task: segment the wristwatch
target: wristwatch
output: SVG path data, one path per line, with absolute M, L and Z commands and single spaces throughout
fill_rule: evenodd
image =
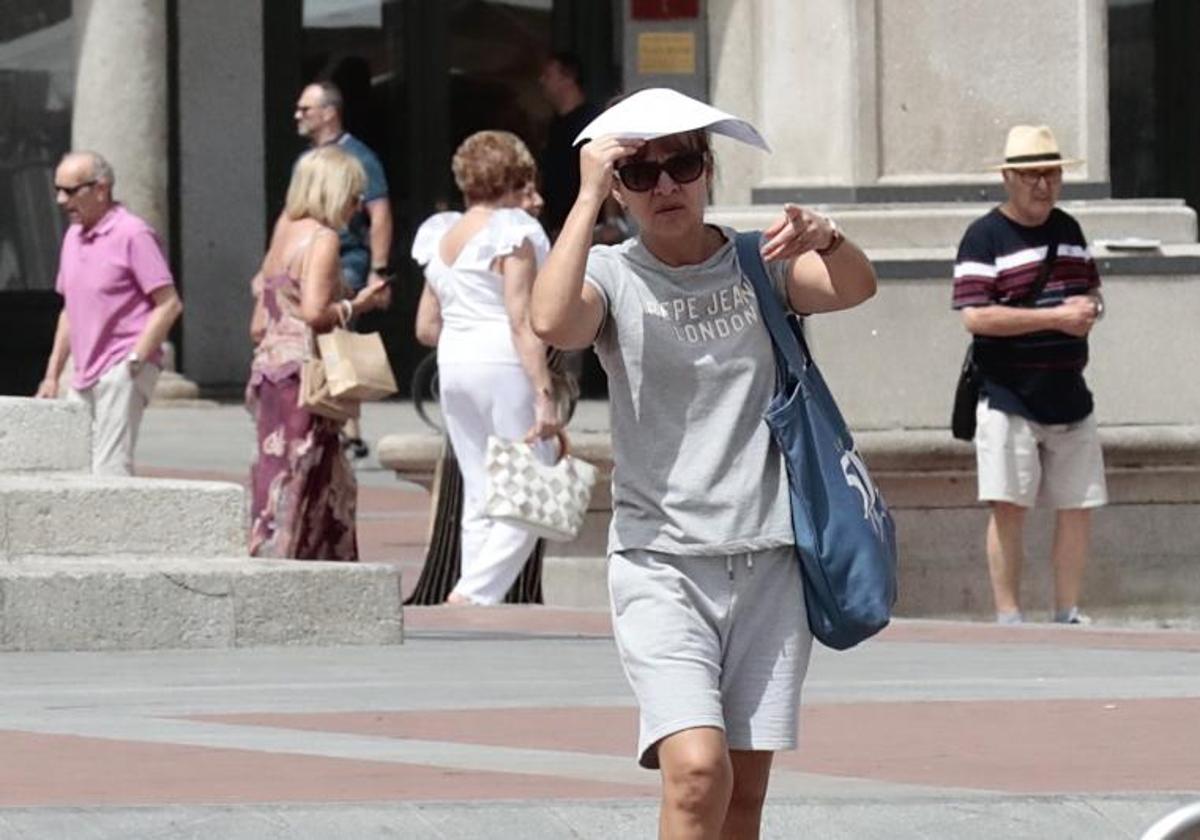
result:
M 135 375 L 139 372 L 143 361 L 136 350 L 131 350 L 126 359 L 131 372 Z
M 829 256 L 839 248 L 845 240 L 845 236 L 840 230 L 835 221 L 831 217 L 826 217 L 831 226 L 832 231 L 829 243 L 824 248 L 814 249 L 819 256 L 824 257 Z

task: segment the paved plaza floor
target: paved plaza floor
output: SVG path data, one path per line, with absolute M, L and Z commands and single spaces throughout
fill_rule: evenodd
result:
M 0 658 L 0 840 L 28 838 L 615 838 L 655 836 L 658 779 L 635 765 L 636 711 L 616 657 L 606 613 L 537 607 L 461 608 L 408 608 L 405 645 L 383 648 L 289 648 L 129 653 L 3 654 Z M 1200 632 L 898 620 L 877 639 L 847 653 L 816 649 L 804 693 L 800 750 L 778 755 L 766 812 L 764 838 L 1136 838 L 1157 817 L 1200 796 Z M 247 466 L 252 437 L 247 418 L 231 409 L 171 408 L 148 413 L 140 459 L 147 473 L 237 478 Z M 411 582 L 419 566 L 428 512 L 424 492 L 369 467 L 361 469 L 361 540 L 365 559 L 402 563 Z M 366 417 L 368 436 L 416 421 L 396 407 Z

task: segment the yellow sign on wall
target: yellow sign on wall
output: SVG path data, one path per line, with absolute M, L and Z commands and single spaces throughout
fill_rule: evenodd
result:
M 637 35 L 637 72 L 644 75 L 663 74 L 689 75 L 696 73 L 696 40 L 694 32 L 644 32 Z

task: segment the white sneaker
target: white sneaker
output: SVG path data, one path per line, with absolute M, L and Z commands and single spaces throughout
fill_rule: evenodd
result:
M 1076 625 L 1089 625 L 1093 623 L 1091 617 L 1081 612 L 1076 605 L 1065 611 L 1056 611 L 1054 618 L 1054 623 L 1058 623 Z

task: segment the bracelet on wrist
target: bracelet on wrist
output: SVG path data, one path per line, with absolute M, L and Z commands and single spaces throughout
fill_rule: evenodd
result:
M 335 314 L 338 325 L 344 328 L 353 316 L 353 306 L 351 301 L 347 299 L 342 299 L 334 303 L 335 309 Z
M 822 248 L 816 248 L 817 257 L 827 257 L 841 247 L 842 242 L 846 242 L 846 234 L 842 233 L 837 223 L 827 216 L 829 223 L 830 232 L 828 244 Z
M 832 230 L 832 232 L 829 243 L 823 248 L 815 249 L 816 253 L 823 258 L 833 254 L 847 239 L 836 226 Z

